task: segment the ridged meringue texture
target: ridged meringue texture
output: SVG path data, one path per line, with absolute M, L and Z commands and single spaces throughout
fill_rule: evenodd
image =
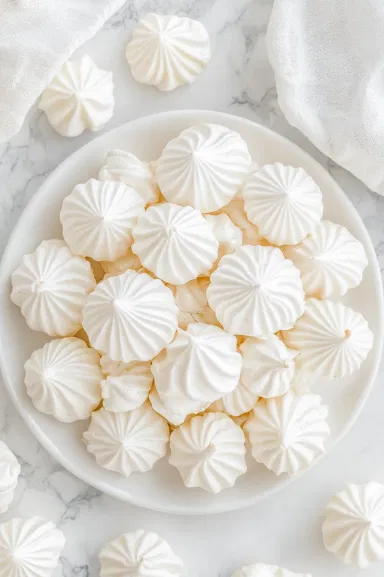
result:
M 150 363 L 132 362 L 126 370 L 121 375 L 109 376 L 101 382 L 103 406 L 106 410 L 114 412 L 129 411 L 140 407 L 148 398 L 153 381 L 153 376 L 151 370 Z
M 15 456 L 6 444 L 2 441 L 0 441 L 0 515 L 6 512 L 13 499 L 21 468 L 19 463 Z M 0 569 L 1 567 L 1 560 L 0 562 Z
M 144 200 L 145 204 L 152 204 L 158 202 L 160 191 L 155 181 L 153 172 L 148 163 L 142 161 L 130 152 L 118 149 L 113 149 L 107 155 L 105 159 L 105 164 L 99 172 L 99 180 L 106 180 L 119 181 L 136 190 Z
M 245 245 L 241 247 L 233 254 L 224 256 L 220 261 L 217 270 L 211 275 L 211 283 L 207 290 L 207 296 L 209 304 L 216 314 L 217 318 L 225 330 L 233 334 L 251 336 L 265 339 L 270 333 L 274 333 L 285 328 L 292 328 L 295 322 L 302 314 L 304 310 L 304 293 L 299 272 L 289 260 L 285 259 L 280 249 L 270 247 Z
M 34 253 L 25 255 L 19 266 L 12 275 L 11 279 L 12 285 L 11 300 L 20 307 L 28 325 L 33 330 L 42 331 L 53 337 L 74 335 L 81 328 L 83 308 L 88 295 L 94 288 L 96 284 L 90 265 L 84 258 L 73 255 L 63 241 L 42 241 Z
M 209 407 L 209 411 L 226 413 L 231 416 L 237 417 L 249 412 L 254 408 L 259 398 L 258 396 L 246 388 L 240 380 L 236 388 L 230 393 L 224 396 L 220 399 L 216 401 Z
M 166 406 L 154 385 L 149 395 L 149 399 L 154 410 L 162 416 L 173 426 L 179 426 L 185 421 L 188 416 L 204 412 L 208 407 L 209 403 L 204 403 L 196 401 L 191 401 L 184 397 L 173 397 L 171 403 L 168 397 Z
M 314 231 L 303 241 L 298 245 L 285 248 L 284 253 L 287 258 L 291 260 L 300 271 L 304 289 L 307 295 L 323 299 L 343 296 L 349 289 L 357 286 L 361 283 L 364 270 L 369 263 L 362 243 L 355 238 L 345 227 L 328 221 L 321 221 Z
M 100 366 L 100 357 L 96 351 L 87 347 L 83 341 L 73 336 L 61 339 L 55 339 L 44 345 L 44 347 L 33 352 L 30 358 L 25 364 L 25 383 L 27 392 L 36 408 L 43 413 L 51 415 L 60 421 L 67 423 L 71 423 L 78 420 L 87 419 L 100 403 L 101 399 L 101 388 L 100 384 L 103 376 Z
M 169 437 L 169 427 L 166 421 L 151 408 L 150 403 L 146 403 L 133 411 L 123 412 L 113 412 L 107 411 L 103 408 L 93 413 L 88 431 L 84 435 L 88 451 L 93 454 L 99 466 L 117 472 L 126 477 L 130 476 L 134 472 L 148 472 L 166 453 Z
M 120 182 L 108 181 L 102 181 L 91 179 L 85 183 L 77 185 L 71 194 L 64 199 L 60 214 L 64 238 L 71 249 L 75 254 L 91 257 L 98 261 L 113 261 L 127 252 L 132 243 L 131 231 L 140 214 L 144 212 L 144 202 L 141 196 L 132 188 Z
M 186 331 L 179 329 L 176 337 L 152 363 L 152 370 L 155 380 L 156 387 L 166 405 L 172 402 L 172 397 L 184 397 L 192 401 L 205 402 L 212 402 L 235 389 L 239 380 L 241 368 L 241 356 L 237 351 L 237 345 L 236 338 L 217 327 L 200 323 L 191 323 Z
M 179 136 L 168 142 L 156 164 L 156 178 L 162 193 L 168 202 L 172 202 L 180 205 L 190 205 L 204 213 L 208 213 L 216 211 L 231 201 L 247 176 L 251 160 L 246 143 L 239 134 L 223 126 L 214 124 L 202 124 L 185 129 Z
M 242 365 L 241 380 L 248 390 L 261 397 L 265 398 L 276 397 L 284 394 L 290 389 L 295 371 L 295 364 L 294 359 L 298 351 L 288 349 L 283 342 L 276 335 L 272 334 L 265 340 L 261 340 L 253 338 L 247 338 L 244 343 L 240 346 L 240 352 L 242 356 Z
M 305 371 L 326 377 L 343 377 L 356 372 L 367 357 L 373 345 L 373 334 L 369 327 L 367 322 L 361 314 L 345 306 L 340 302 L 325 300 L 309 299 L 306 303 L 304 314 L 296 323 L 294 328 L 290 331 L 284 332 L 284 340 L 288 347 L 299 350 L 299 353 L 296 358 L 297 365 Z
M 61 70 L 44 91 L 39 104 L 39 109 L 46 113 L 49 123 L 60 135 L 68 137 L 76 137 L 88 129 L 94 132 L 100 130 L 112 118 L 114 109 L 113 81 L 111 72 L 99 69 L 89 56 L 85 55 L 78 61 L 66 61 Z
M 317 184 L 301 167 L 297 168 L 277 163 L 263 166 L 248 179 L 243 191 L 243 195 L 245 202 L 245 210 L 250 221 L 258 227 L 260 234 L 273 244 L 279 246 L 296 244 L 300 242 L 315 229 L 323 214 L 322 194 Z
M 65 538 L 62 532 L 56 528 L 54 524 L 39 517 L 33 517 L 26 520 L 19 518 L 15 518 L 10 521 L 0 524 L 0 577 L 51 577 L 57 566 L 58 561 L 65 544 Z
M 138 531 L 124 534 L 108 543 L 102 550 L 99 555 L 100 562 L 101 566 L 100 577 L 151 577 L 179 577 L 182 571 L 183 565 L 182 561 L 177 557 L 167 542 L 155 533 L 151 533 L 140 530 Z
M 324 444 L 330 433 L 329 427 L 327 423 L 328 410 L 322 403 L 320 396 L 313 394 L 297 394 L 289 390 L 285 395 L 275 398 L 261 400 L 257 403 L 246 424 L 245 429 L 252 447 L 252 454 L 256 461 L 263 464 L 277 475 L 284 473 L 293 476 L 310 466 L 317 457 L 325 452 Z
M 311 574 L 295 573 L 287 569 L 272 565 L 268 565 L 263 563 L 256 563 L 251 565 L 242 567 L 233 573 L 232 577 L 312 577 Z
M 211 57 L 209 36 L 205 27 L 199 22 L 190 18 L 150 13 L 140 20 L 134 30 L 132 40 L 127 44 L 126 55 L 134 79 L 138 82 L 155 86 L 162 91 L 171 91 L 181 85 L 193 83 L 207 65 Z
M 152 360 L 174 337 L 177 327 L 177 309 L 172 292 L 159 279 L 155 280 L 145 273 L 139 274 L 131 269 L 118 276 L 109 278 L 99 283 L 93 293 L 89 296 L 83 312 L 83 324 L 93 347 L 108 355 L 112 361 L 122 361 L 126 363 L 136 360 L 143 361 Z
M 348 564 L 364 568 L 375 562 L 384 560 L 384 485 L 374 482 L 370 482 L 364 485 L 349 485 L 342 491 L 333 497 L 326 507 L 325 514 L 325 519 L 322 527 L 324 544 L 327 550 L 334 554 Z
M 144 267 L 150 270 L 159 278 L 164 281 L 175 285 L 184 284 L 196 278 L 205 271 L 210 269 L 217 257 L 219 245 L 209 225 L 199 211 L 189 206 L 185 207 L 169 203 L 149 207 L 145 213 L 139 218 L 133 232 L 134 243 L 131 250 L 138 256 Z

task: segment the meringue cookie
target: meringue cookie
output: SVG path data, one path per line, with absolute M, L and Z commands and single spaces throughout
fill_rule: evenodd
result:
M 236 196 L 231 202 L 219 210 L 216 214 L 226 214 L 231 220 L 242 232 L 243 241 L 242 244 L 247 245 L 256 245 L 260 244 L 266 246 L 270 244 L 262 236 L 257 227 L 249 221 L 246 215 L 244 207 L 244 201 Z
M 162 416 L 173 426 L 178 426 L 182 424 L 190 414 L 197 414 L 206 410 L 209 404 L 190 400 L 184 397 L 174 397 L 171 402 L 168 401 L 167 405 L 164 404 L 155 386 L 154 385 L 149 395 L 149 399 L 154 410 Z
M 208 303 L 206 295 L 206 291 L 209 285 L 209 279 L 205 277 L 201 277 L 188 282 L 188 283 L 181 285 L 175 287 L 175 301 L 179 310 L 192 314 L 197 313 L 201 313 L 208 307 Z
M 86 331 L 94 348 L 101 351 L 109 356 L 111 360 L 120 361 L 127 363 L 134 360 L 146 361 L 150 360 L 160 352 L 174 337 L 177 327 L 177 308 L 171 291 L 159 280 L 155 280 L 145 273 L 139 274 L 131 269 L 118 276 L 109 278 L 99 283 L 93 293 L 89 296 L 83 311 L 83 324 Z
M 218 257 L 219 259 L 226 254 L 230 254 L 232 253 L 243 244 L 243 235 L 241 229 L 235 225 L 227 214 L 220 214 L 218 215 L 206 215 L 206 220 L 209 224 L 216 239 L 219 243 L 219 252 Z
M 266 165 L 262 167 L 247 180 L 243 192 L 245 203 L 245 209 L 249 220 L 258 227 L 261 235 L 274 245 L 292 245 L 300 242 L 315 229 L 323 214 L 322 194 L 317 184 L 303 169 L 277 163 L 270 165 Z
M 71 194 L 64 199 L 60 214 L 64 238 L 71 249 L 75 254 L 91 257 L 98 261 L 113 261 L 125 254 L 132 244 L 131 230 L 136 223 L 138 217 L 144 210 L 144 201 L 135 190 L 119 182 L 91 179 L 85 183 L 77 185 Z
M 209 411 L 226 413 L 227 415 L 237 417 L 249 412 L 253 409 L 257 402 L 259 397 L 247 389 L 240 380 L 237 387 L 229 394 L 216 401 L 209 407 Z
M 108 153 L 105 160 L 105 164 L 99 172 L 99 180 L 108 180 L 119 181 L 136 190 L 140 195 L 146 204 L 152 204 L 158 202 L 159 198 L 160 192 L 149 164 L 140 160 L 133 153 L 118 149 L 114 149 Z
M 245 426 L 252 448 L 252 454 L 256 461 L 263 464 L 277 475 L 284 473 L 293 476 L 310 466 L 317 457 L 325 452 L 324 442 L 331 432 L 327 423 L 328 409 L 322 404 L 320 396 L 313 394 L 299 395 L 289 390 L 284 396 L 258 401 Z
M 55 240 L 42 242 L 34 253 L 25 255 L 11 278 L 12 284 L 11 300 L 20 307 L 28 325 L 33 330 L 42 331 L 52 336 L 66 336 L 73 335 L 81 328 L 83 308 L 88 295 L 94 288 L 96 284 L 90 265 L 84 258 L 73 255 L 64 242 Z
M 220 413 L 209 413 L 202 416 L 193 417 L 189 422 L 182 425 L 171 434 L 170 446 L 171 452 L 169 463 L 178 469 L 184 483 L 188 487 L 199 487 L 214 494 L 218 493 L 227 488 L 233 487 L 238 477 L 246 472 L 247 468 L 245 458 L 245 440 L 243 432 L 227 415 Z
M 19 463 L 15 456 L 4 442 L 0 441 L 0 515 L 6 512 L 13 499 L 21 468 Z M 0 574 L 1 572 L 1 560 L 0 562 Z
M 140 260 L 132 251 L 131 249 L 128 249 L 127 253 L 120 257 L 116 260 L 112 262 L 108 261 L 103 261 L 101 264 L 105 273 L 111 276 L 116 276 L 128 270 L 134 270 L 138 272 L 143 272 L 144 270 Z
M 132 472 L 146 472 L 153 468 L 155 463 L 165 455 L 169 438 L 169 428 L 167 422 L 153 410 L 148 402 L 140 407 L 130 412 L 110 412 L 103 409 L 93 413 L 88 431 L 84 435 L 88 451 L 93 454 L 99 466 L 119 473 L 126 477 L 130 476 Z
M 214 124 L 203 124 L 197 126 L 193 126 L 183 131 L 179 136 L 168 142 L 156 164 L 156 178 L 162 193 L 167 200 L 183 206 L 190 205 L 204 213 L 208 213 L 216 211 L 231 201 L 246 178 L 251 160 L 246 143 L 239 134 L 223 126 Z
M 212 402 L 234 390 L 238 384 L 241 368 L 241 356 L 237 351 L 236 338 L 217 327 L 200 323 L 189 324 L 186 331 L 179 329 L 175 338 L 158 357 L 153 360 L 152 369 L 156 386 L 165 404 L 171 403 L 173 397 L 185 397 L 190 400 L 205 403 Z
M 196 313 L 190 313 L 179 310 L 178 313 L 178 324 L 180 329 L 186 330 L 190 324 L 195 323 L 200 323 L 212 325 L 222 328 L 216 317 L 215 313 L 210 307 L 206 307 L 203 311 Z
M 132 362 L 122 375 L 116 376 L 108 376 L 105 380 L 101 382 L 103 405 L 106 410 L 114 412 L 130 411 L 139 407 L 148 399 L 149 394 L 153 381 L 153 376 L 151 370 L 150 363 Z
M 126 55 L 133 77 L 137 82 L 156 86 L 160 91 L 170 91 L 184 84 L 192 84 L 207 65 L 211 57 L 209 35 L 204 25 L 193 19 L 171 15 L 166 16 L 150 13 L 140 20 L 134 30 L 132 40 L 127 44 Z
M 325 520 L 322 527 L 324 544 L 327 550 L 333 553 L 347 564 L 355 565 L 361 568 L 366 568 L 372 563 L 384 560 L 384 485 L 374 482 L 363 485 L 349 485 L 342 491 L 333 497 L 326 507 L 325 514 Z
M 289 570 L 276 566 L 264 564 L 265 563 L 256 563 L 251 565 L 242 567 L 233 573 L 232 577 L 312 577 L 311 574 L 294 573 Z
M 65 538 L 62 532 L 56 528 L 54 524 L 37 517 L 33 517 L 27 520 L 15 518 L 10 521 L 0 524 L 0 577 L 51 577 L 58 564 L 60 556 L 65 544 Z
M 300 271 L 304 289 L 307 295 L 324 299 L 334 296 L 338 297 L 342 296 L 351 288 L 358 286 L 362 280 L 363 272 L 368 263 L 364 247 L 346 228 L 328 221 L 321 221 L 315 230 L 299 245 L 284 248 L 285 257 L 291 260 Z
M 80 339 L 74 337 L 52 340 L 42 348 L 33 352 L 30 358 L 25 364 L 25 383 L 28 393 L 37 409 L 42 412 L 53 416 L 61 422 L 71 423 L 78 420 L 87 419 L 100 403 L 101 399 L 101 388 L 100 384 L 103 377 L 99 362 L 100 358 L 97 352 L 91 349 Z
M 133 366 L 137 364 L 137 362 L 133 361 L 129 363 L 125 363 L 120 361 L 114 361 L 110 359 L 107 355 L 102 355 L 100 361 L 101 368 L 104 375 L 108 377 L 109 376 L 120 376 L 123 374 Z
M 149 207 L 145 213 L 139 219 L 133 231 L 134 243 L 131 250 L 138 256 L 144 267 L 151 271 L 162 280 L 175 285 L 184 284 L 196 278 L 205 271 L 210 269 L 217 257 L 219 245 L 214 236 L 210 227 L 199 211 L 189 207 L 183 207 L 168 203 Z
M 49 123 L 60 135 L 68 137 L 76 137 L 88 129 L 94 132 L 100 130 L 113 117 L 114 103 L 112 73 L 98 68 L 89 56 L 85 55 L 80 60 L 72 62 L 68 61 L 64 64 L 61 70 L 44 91 L 39 104 L 39 109 L 46 113 Z
M 305 371 L 315 373 L 320 376 L 333 377 L 342 377 L 353 373 L 358 370 L 373 346 L 373 336 L 367 322 L 361 314 L 345 306 L 341 302 L 325 301 L 314 299 L 308 299 L 303 316 L 297 321 L 295 327 L 290 331 L 284 332 L 284 339 L 288 347 L 299 350 L 296 360 L 299 367 Z
M 298 351 L 288 349 L 282 341 L 275 335 L 271 334 L 266 340 L 261 340 L 248 337 L 240 347 L 240 351 L 242 355 L 242 367 L 241 380 L 248 390 L 259 396 L 264 398 L 277 397 L 286 393 L 291 386 L 295 370 L 295 366 L 294 359 Z
M 241 247 L 233 254 L 224 256 L 221 260 L 217 269 L 211 276 L 211 283 L 207 290 L 207 296 L 209 304 L 226 331 L 238 335 L 252 336 L 265 339 L 270 333 L 274 333 L 285 328 L 291 328 L 304 311 L 304 293 L 299 272 L 290 261 L 285 258 L 278 248 L 245 245 Z
M 108 543 L 102 550 L 99 555 L 100 562 L 101 566 L 100 577 L 127 577 L 128 575 L 132 577 L 179 577 L 181 573 L 183 565 L 182 561 L 175 555 L 169 544 L 155 533 L 148 533 L 142 530 L 130 533 L 126 533 Z

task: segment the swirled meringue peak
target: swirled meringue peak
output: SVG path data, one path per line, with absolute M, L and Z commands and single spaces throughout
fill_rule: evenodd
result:
M 363 485 L 349 485 L 342 491 L 334 496 L 328 504 L 325 511 L 325 520 L 322 527 L 324 544 L 327 550 L 334 554 L 348 564 L 364 568 L 375 562 L 384 560 L 384 485 L 374 482 Z
M 246 472 L 247 468 L 245 458 L 245 438 L 242 429 L 233 422 L 229 416 L 221 413 L 209 413 L 202 416 L 197 416 L 182 425 L 171 434 L 170 448 L 171 452 L 169 463 L 178 469 L 184 483 L 188 487 L 199 487 L 209 492 L 216 494 L 234 485 L 238 477 Z
M 351 288 L 358 286 L 362 280 L 363 272 L 368 263 L 364 247 L 345 227 L 328 221 L 321 221 L 314 231 L 298 245 L 284 248 L 284 255 L 291 260 L 300 271 L 304 289 L 307 295 L 323 299 L 334 296 L 338 297 L 342 296 Z
M 113 412 L 107 411 L 103 408 L 93 413 L 88 431 L 84 435 L 88 451 L 93 454 L 99 466 L 117 472 L 126 477 L 130 476 L 131 472 L 146 472 L 153 468 L 155 463 L 165 455 L 169 438 L 169 427 L 166 421 L 152 409 L 148 402 L 134 410 L 126 412 Z
M 324 444 L 331 431 L 327 423 L 328 409 L 322 404 L 320 396 L 313 394 L 298 394 L 289 390 L 284 396 L 258 401 L 245 426 L 252 448 L 252 454 L 256 461 L 263 464 L 277 475 L 284 473 L 292 476 L 309 467 L 316 458 L 325 452 Z
M 230 393 L 224 396 L 209 406 L 209 411 L 214 412 L 220 412 L 228 414 L 230 416 L 237 417 L 249 412 L 253 409 L 257 402 L 259 397 L 244 386 L 244 385 L 240 380 L 236 388 Z
M 172 15 L 161 15 L 150 13 L 140 20 L 134 30 L 132 40 L 127 44 L 126 55 L 134 79 L 138 82 L 155 86 L 162 91 L 171 91 L 181 85 L 193 83 L 207 65 L 211 57 L 209 36 L 205 27 L 199 22 L 189 18 Z
M 103 405 L 106 410 L 114 412 L 129 411 L 140 407 L 148 398 L 153 381 L 150 363 L 138 362 L 131 362 L 121 375 L 109 376 L 101 383 L 103 401 Z
M 233 573 L 232 577 L 313 577 L 309 574 L 295 573 L 287 569 L 272 565 L 268 565 L 263 563 L 256 563 L 251 565 L 242 567 Z
M 190 400 L 185 397 L 173 397 L 172 400 L 167 399 L 167 405 L 165 405 L 155 386 L 154 386 L 150 392 L 149 399 L 154 410 L 162 416 L 173 426 L 178 426 L 182 424 L 189 415 L 193 415 L 202 412 L 208 408 L 209 403 L 204 403 Z
M 144 202 L 140 195 L 132 188 L 120 182 L 108 181 L 102 181 L 91 179 L 85 183 L 77 185 L 71 194 L 64 199 L 60 214 L 64 238 L 71 249 L 75 254 L 91 257 L 98 261 L 113 261 L 127 252 L 132 243 L 131 231 L 139 216 L 144 210 Z
M 33 352 L 30 358 L 25 364 L 25 383 L 28 393 L 37 409 L 42 412 L 53 416 L 60 421 L 70 423 L 78 420 L 87 419 L 100 403 L 101 399 L 101 388 L 100 384 L 103 376 L 100 366 L 100 358 L 97 352 L 90 348 L 80 339 L 73 337 L 55 339 L 44 345 L 44 347 Z
M 153 172 L 148 163 L 142 161 L 133 154 L 124 150 L 114 149 L 108 153 L 105 160 L 105 164 L 99 172 L 99 180 L 106 180 L 119 181 L 136 190 L 144 200 L 145 204 L 152 204 L 158 202 L 160 193 L 159 189 L 155 181 Z
M 251 160 L 246 143 L 239 134 L 223 126 L 214 124 L 204 124 L 188 128 L 167 144 L 156 164 L 156 178 L 162 193 L 167 200 L 183 206 L 190 205 L 204 213 L 208 213 L 216 211 L 231 201 L 247 176 Z
M 304 312 L 304 293 L 298 269 L 288 260 L 283 255 L 279 249 L 270 247 L 245 245 L 241 247 L 233 254 L 224 256 L 220 261 L 217 270 L 211 275 L 211 283 L 207 290 L 207 296 L 210 307 L 214 310 L 219 321 L 227 331 L 233 334 L 251 336 L 265 339 L 270 334 L 286 328 L 292 328 L 296 320 Z
M 290 331 L 284 332 L 284 340 L 288 347 L 299 350 L 299 353 L 296 358 L 297 365 L 305 371 L 326 377 L 343 377 L 351 374 L 358 370 L 368 355 L 373 345 L 373 334 L 369 328 L 368 323 L 361 314 L 345 306 L 340 302 L 325 300 L 309 299 L 306 303 L 304 314 L 296 323 L 294 328 Z
M 15 456 L 4 442 L 0 440 L 0 515 L 6 512 L 13 499 L 21 468 L 19 463 Z M 0 562 L 0 575 L 1 573 L 1 560 Z
M 147 274 L 129 270 L 118 276 L 109 278 L 99 283 L 93 293 L 89 296 L 83 312 L 83 324 L 93 347 L 108 355 L 111 360 L 120 361 L 127 363 L 135 360 L 144 361 L 152 360 L 174 337 L 177 327 L 177 309 L 172 292 L 159 279 L 153 279 Z
M 201 323 L 191 323 L 186 331 L 179 329 L 176 337 L 157 358 L 153 359 L 152 370 L 155 380 L 156 387 L 166 406 L 168 401 L 172 402 L 173 397 L 184 397 L 189 400 L 205 403 L 212 402 L 235 389 L 239 380 L 241 368 L 241 356 L 237 351 L 236 338 L 218 327 Z
M 158 277 L 164 281 L 175 285 L 184 284 L 196 278 L 205 271 L 209 270 L 217 257 L 219 245 L 209 225 L 197 209 L 167 203 L 149 207 L 145 213 L 140 217 L 133 231 L 134 244 L 132 246 L 132 250 L 140 259 L 144 267 L 151 271 Z
M 247 180 L 243 192 L 246 213 L 250 221 L 257 226 L 261 235 L 274 245 L 293 245 L 300 242 L 317 227 L 323 213 L 322 194 L 317 184 L 301 167 L 297 168 L 278 163 L 270 165 L 264 165 Z
M 100 562 L 101 566 L 100 577 L 144 577 L 179 577 L 182 571 L 183 563 L 174 553 L 169 544 L 155 533 L 148 533 L 142 530 L 124 534 L 108 543 L 102 550 L 99 555 Z
M 112 118 L 114 109 L 114 102 L 112 73 L 98 68 L 89 56 L 85 55 L 80 60 L 72 62 L 68 61 L 64 64 L 61 70 L 44 91 L 38 107 L 46 113 L 49 123 L 60 135 L 68 137 L 76 137 L 88 129 L 94 132 L 100 130 Z
M 25 255 L 11 278 L 12 285 L 11 300 L 20 307 L 28 325 L 31 329 L 44 332 L 52 336 L 63 336 L 74 335 L 81 328 L 83 308 L 88 295 L 94 288 L 96 284 L 90 265 L 84 258 L 73 255 L 63 241 L 50 240 L 42 242 L 34 253 Z
M 54 524 L 46 521 L 39 517 L 33 517 L 26 520 L 19 518 L 15 518 L 7 522 L 0 524 L 0 577 L 51 577 L 58 565 L 58 561 L 65 544 L 65 538 L 62 532 L 56 528 Z

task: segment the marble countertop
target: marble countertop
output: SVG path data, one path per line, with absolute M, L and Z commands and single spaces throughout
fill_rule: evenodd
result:
M 285 566 L 298 572 L 311 572 L 314 577 L 353 577 L 361 574 L 358 570 L 344 566 L 324 550 L 321 540 L 321 515 L 327 500 L 348 482 L 384 481 L 383 433 L 384 371 L 383 366 L 372 394 L 356 425 L 343 441 L 313 470 L 277 494 L 249 509 L 219 516 L 187 518 L 156 513 L 123 504 L 87 486 L 64 470 L 47 454 L 29 432 L 0 386 L 0 438 L 7 442 L 22 463 L 22 471 L 13 507 L 1 520 L 17 516 L 41 515 L 57 523 L 66 535 L 67 543 L 56 577 L 96 577 L 98 573 L 97 553 L 106 542 L 121 533 L 140 528 L 156 531 L 167 539 L 185 563 L 185 577 L 229 577 L 234 569 L 243 564 L 259 561 Z M 203 108 L 229 112 L 260 122 L 287 136 L 312 154 L 337 180 L 357 208 L 373 240 L 381 265 L 384 270 L 384 198 L 372 193 L 356 179 L 322 155 L 297 131 L 288 125 L 279 109 L 273 75 L 266 54 L 265 33 L 273 0 L 131 0 L 94 38 L 79 50 L 79 54 L 89 53 L 99 67 L 113 70 L 116 86 L 116 114 L 105 130 L 146 114 L 173 109 Z M 211 35 L 214 49 L 212 60 L 206 72 L 192 87 L 182 88 L 170 94 L 158 93 L 155 89 L 134 84 L 123 55 L 133 27 L 138 18 L 150 11 L 186 15 L 203 20 Z M 4 248 L 9 234 L 27 202 L 54 168 L 71 153 L 93 138 L 89 133 L 73 140 L 62 138 L 53 132 L 42 113 L 33 109 L 21 133 L 0 149 L 0 253 Z M 365 577 L 382 577 L 384 568 L 384 562 L 365 571 Z

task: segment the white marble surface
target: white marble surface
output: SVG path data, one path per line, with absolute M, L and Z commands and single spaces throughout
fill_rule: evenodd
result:
M 313 577 L 352 577 L 360 574 L 359 570 L 346 567 L 324 551 L 321 541 L 321 516 L 323 508 L 330 496 L 347 482 L 384 481 L 383 421 L 384 387 L 382 369 L 375 388 L 357 424 L 333 452 L 308 474 L 278 494 L 247 510 L 218 516 L 185 518 L 154 513 L 121 503 L 83 484 L 54 462 L 31 435 L 0 387 L 0 435 L 15 452 L 22 465 L 22 472 L 13 507 L 1 520 L 16 516 L 41 515 L 57 523 L 66 534 L 67 544 L 56 577 L 96 577 L 98 573 L 97 551 L 109 540 L 121 532 L 142 528 L 156 531 L 169 540 L 175 550 L 185 561 L 185 577 L 228 577 L 236 567 L 256 560 L 284 565 L 294 570 L 313 573 Z M 338 181 L 356 206 L 372 237 L 383 270 L 384 267 L 384 198 L 371 193 L 357 180 L 317 152 L 300 133 L 288 126 L 278 107 L 272 71 L 268 63 L 265 46 L 265 32 L 273 0 L 132 0 L 79 53 L 89 53 L 99 66 L 113 70 L 116 84 L 116 114 L 106 130 L 132 119 L 153 112 L 172 109 L 201 108 L 227 111 L 261 122 L 286 135 L 314 155 Z M 137 85 L 131 78 L 124 56 L 124 50 L 134 24 L 140 16 L 151 10 L 175 13 L 199 18 L 207 25 L 213 39 L 214 51 L 210 67 L 191 88 L 182 88 L 170 94 L 162 94 L 151 88 Z M 92 138 L 87 134 L 73 140 L 63 139 L 53 132 L 42 113 L 33 110 L 22 132 L 0 151 L 0 252 L 4 247 L 8 236 L 26 203 L 51 171 L 72 152 Z M 382 577 L 384 569 L 384 562 L 365 571 L 366 577 Z

